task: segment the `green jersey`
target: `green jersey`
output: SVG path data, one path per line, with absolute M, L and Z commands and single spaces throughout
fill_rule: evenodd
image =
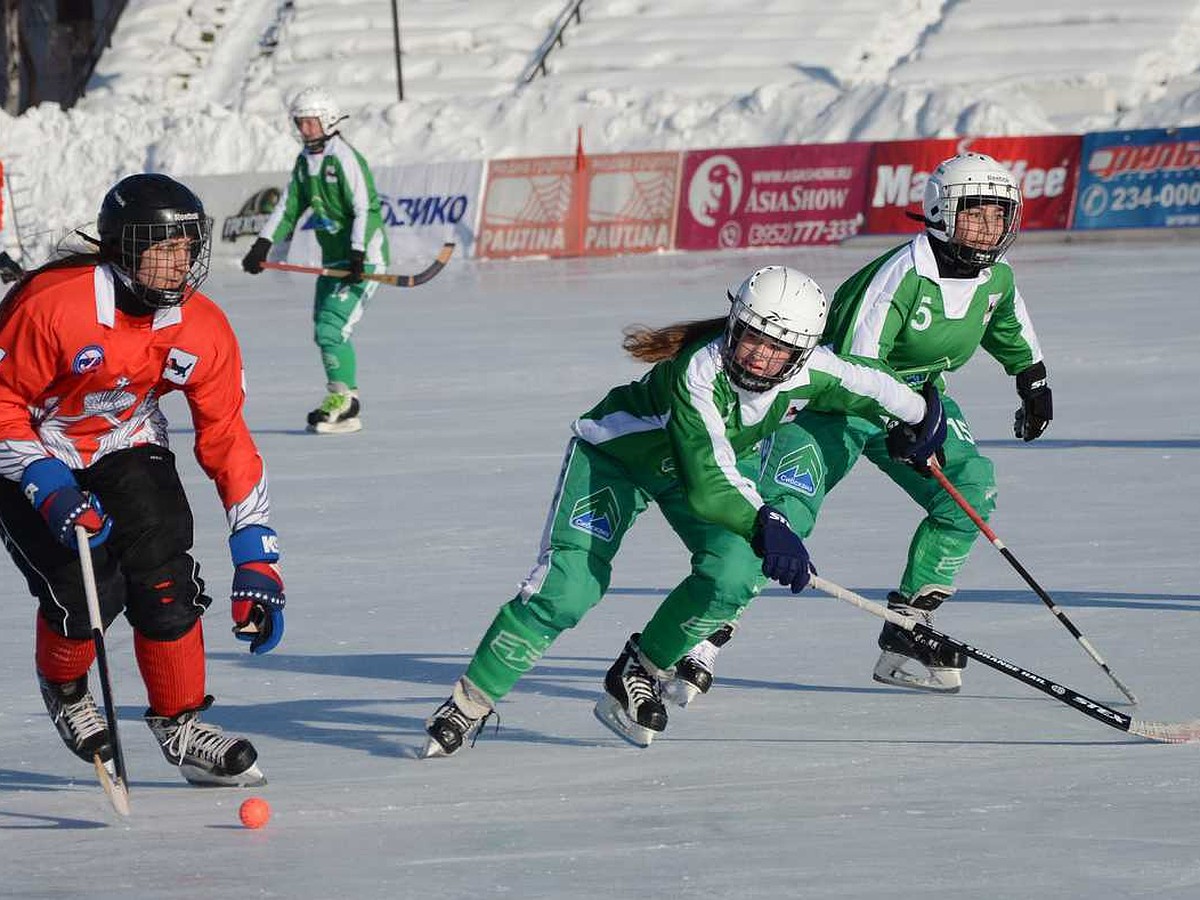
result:
M 297 157 L 288 186 L 259 235 L 275 243 L 291 236 L 304 210 L 313 209 L 309 225 L 315 232 L 324 265 L 338 265 L 347 263 L 351 249 L 363 251 L 367 265 L 383 266 L 388 263 L 389 255 L 378 196 L 370 169 L 361 154 L 336 134 L 327 141 L 323 151 L 318 154 L 303 152 Z
M 692 511 L 749 539 L 762 501 L 753 481 L 738 472 L 737 457 L 792 419 L 805 407 L 919 423 L 925 415 L 925 400 L 873 363 L 841 358 L 825 347 L 817 347 L 797 374 L 769 390 L 756 393 L 739 388 L 730 381 L 722 365 L 723 336 L 689 345 L 674 358 L 657 363 L 640 381 L 613 388 L 602 401 L 572 423 L 574 435 L 620 461 L 635 481 L 654 494 L 680 480 Z
M 1043 360 L 1041 349 L 1009 265 L 1004 260 L 980 271 L 976 278 L 941 278 L 927 235 L 921 234 L 910 242 L 885 253 L 846 280 L 834 295 L 823 339 L 837 352 L 881 360 L 912 385 L 962 367 L 980 346 L 997 360 L 1012 376 Z

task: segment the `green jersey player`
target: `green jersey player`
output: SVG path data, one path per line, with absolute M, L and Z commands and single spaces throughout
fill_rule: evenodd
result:
M 301 91 L 289 106 L 290 117 L 304 148 L 298 156 L 285 191 L 242 263 L 245 272 L 259 274 L 272 244 L 290 237 L 307 209 L 312 211 L 305 227 L 314 229 L 324 267 L 347 269 L 350 273 L 342 278 L 319 276 L 316 283 L 314 305 L 314 336 L 326 375 L 327 393 L 321 404 L 308 415 L 308 430 L 323 434 L 360 431 L 356 353 L 349 339 L 378 283 L 362 279 L 364 274 L 385 268 L 390 256 L 374 179 L 364 157 L 342 138 L 336 127 L 345 119 L 330 96 L 318 86 Z
M 1041 435 L 1052 417 L 1052 402 L 1042 352 L 1011 268 L 1003 257 L 1018 233 L 1022 201 L 1016 180 L 990 156 L 967 152 L 942 162 L 928 180 L 924 198 L 924 233 L 876 259 L 846 280 L 835 294 L 823 341 L 834 350 L 882 360 L 915 387 L 931 381 L 944 389 L 945 373 L 961 368 L 980 347 L 994 358 L 1015 381 L 1021 404 L 1015 415 L 1015 436 L 1028 442 Z M 934 610 L 953 593 L 953 582 L 979 533 L 967 515 L 936 482 L 888 459 L 883 432 L 877 424 L 858 417 L 805 411 L 764 445 L 758 476 L 759 489 L 770 504 L 784 511 L 802 537 L 810 534 L 825 496 L 864 455 L 927 511 L 911 541 L 905 571 L 888 600 L 891 609 L 930 621 Z M 945 693 L 959 691 L 965 658 L 956 652 L 931 653 L 913 645 L 905 631 L 886 623 L 879 639 L 881 654 L 874 671 L 876 681 Z M 944 397 L 948 429 L 942 471 L 985 519 L 995 506 L 996 488 L 993 464 L 977 448 L 968 422 L 954 397 Z M 710 687 L 715 656 L 732 634 L 732 621 L 719 628 L 680 662 L 666 695 L 682 705 Z
M 877 365 L 852 362 L 818 345 L 826 320 L 828 301 L 814 281 L 796 270 L 774 265 L 755 272 L 730 296 L 731 311 L 719 318 L 627 332 L 625 347 L 637 359 L 656 363 L 641 380 L 615 388 L 574 423 L 536 562 L 516 596 L 499 610 L 450 696 L 426 722 L 425 757 L 452 755 L 563 631 L 577 624 L 608 588 L 613 559 L 635 518 L 653 501 L 692 554 L 692 573 L 676 591 L 681 609 L 703 621 L 725 621 L 741 611 L 725 583 L 748 584 L 760 573 L 799 592 L 810 578 L 808 552 L 783 515 L 763 501 L 752 479 L 738 469 L 739 458 L 754 456 L 756 444 L 806 407 L 898 420 L 891 447 L 895 457 L 925 461 L 946 436 L 939 395 L 932 386 L 919 395 Z M 651 629 L 631 637 L 608 673 L 596 716 L 624 737 L 643 746 L 665 727 L 666 717 L 658 681 L 707 631 L 689 638 L 673 628 Z M 723 565 L 723 547 L 744 545 L 746 571 L 734 571 Z

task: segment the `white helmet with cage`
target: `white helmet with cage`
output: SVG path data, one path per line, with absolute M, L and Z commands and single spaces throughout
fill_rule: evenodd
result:
M 289 105 L 289 115 L 300 139 L 307 149 L 320 150 L 328 138 L 334 134 L 336 126 L 347 118 L 340 110 L 333 98 L 323 88 L 314 86 L 303 89 L 294 97 Z M 299 122 L 301 118 L 313 118 L 319 121 L 323 134 L 319 139 L 306 139 L 300 131 Z
M 723 352 L 723 366 L 732 383 L 746 390 L 761 392 L 785 381 L 798 372 L 820 340 L 825 326 L 829 304 L 822 289 L 812 278 L 797 270 L 786 266 L 768 266 L 758 270 L 745 279 L 737 289 L 727 294 L 732 305 L 727 322 Z
M 936 168 L 927 181 L 924 194 L 923 213 L 927 234 L 945 244 L 951 258 L 970 266 L 983 267 L 991 265 L 1007 251 L 1019 232 L 1022 202 L 1019 186 L 1012 173 L 989 155 L 967 151 L 944 161 Z M 996 233 L 971 234 L 971 229 L 958 227 L 958 216 L 966 209 L 993 205 L 1000 207 L 1003 213 L 1003 228 Z

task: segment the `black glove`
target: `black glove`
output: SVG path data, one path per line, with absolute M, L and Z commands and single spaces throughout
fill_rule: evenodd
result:
M 365 260 L 365 255 L 364 251 L 356 250 L 351 250 L 349 256 L 348 274 L 342 278 L 342 284 L 353 285 L 360 284 L 363 280 Z
M 242 261 L 242 269 L 249 274 L 259 274 L 263 270 L 263 266 L 272 245 L 271 241 L 264 238 L 257 238 Z
M 1030 442 L 1041 436 L 1046 429 L 1053 416 L 1052 392 L 1047 383 L 1047 372 L 1043 362 L 1038 362 L 1016 375 L 1016 389 L 1023 403 L 1014 416 L 1014 435 L 1025 442 Z
M 926 402 L 927 410 L 924 418 L 917 426 L 902 422 L 888 430 L 886 441 L 889 456 L 894 460 L 909 464 L 920 473 L 927 476 L 931 474 L 927 459 L 935 455 L 940 465 L 944 460 L 943 446 L 947 429 L 944 411 L 940 396 L 932 381 L 926 381 L 921 392 Z
M 22 267 L 11 258 L 6 252 L 0 251 L 0 282 L 8 283 L 18 280 L 24 273 Z
M 793 532 L 785 515 L 765 504 L 757 513 L 755 531 L 751 541 L 752 550 L 763 559 L 763 574 L 798 593 L 806 586 L 810 578 L 811 566 L 809 555 L 800 537 Z

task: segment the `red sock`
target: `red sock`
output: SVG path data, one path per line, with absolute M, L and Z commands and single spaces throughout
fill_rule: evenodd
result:
M 36 620 L 36 634 L 35 663 L 37 671 L 51 683 L 59 684 L 71 682 L 86 674 L 95 658 L 95 645 L 92 639 L 72 639 L 54 632 L 39 611 Z
M 134 644 L 136 658 L 147 692 L 150 709 L 157 715 L 172 717 L 184 711 L 197 708 L 202 704 L 205 694 L 205 656 L 201 623 L 198 619 L 194 626 L 187 634 L 174 641 L 155 641 L 135 631 Z

